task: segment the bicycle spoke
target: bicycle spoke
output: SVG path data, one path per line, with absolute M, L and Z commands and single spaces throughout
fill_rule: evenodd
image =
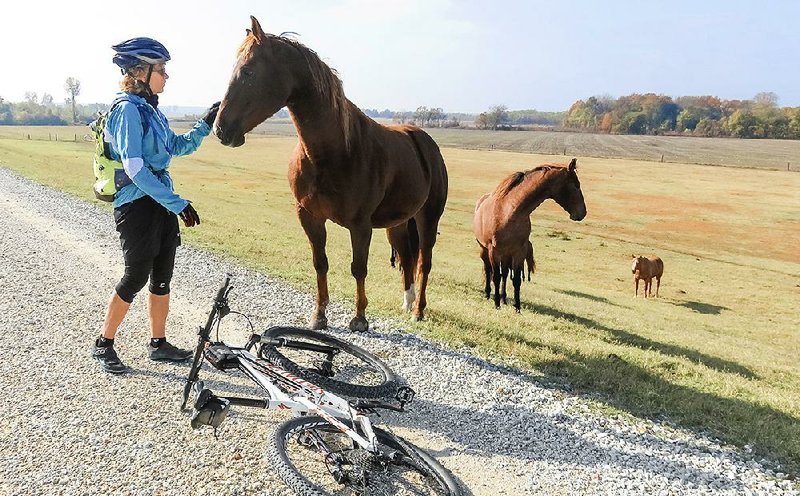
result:
M 327 493 L 334 495 L 430 495 L 441 494 L 436 481 L 429 477 L 407 456 L 399 456 L 399 461 L 391 462 L 385 457 L 380 457 L 356 446 L 348 436 L 327 426 L 296 432 L 286 442 L 285 450 L 288 460 L 307 480 Z M 386 452 L 395 451 L 379 442 L 380 449 Z M 312 437 L 315 441 L 309 442 Z

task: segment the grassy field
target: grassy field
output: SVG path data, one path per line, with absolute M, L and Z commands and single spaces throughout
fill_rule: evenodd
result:
M 611 412 L 659 418 L 712 435 L 780 462 L 783 471 L 800 476 L 800 256 L 796 247 L 800 225 L 800 174 L 781 171 L 587 158 L 578 154 L 579 172 L 588 208 L 586 220 L 576 224 L 552 201 L 533 212 L 533 237 L 538 267 L 534 280 L 522 286 L 523 312 L 517 316 L 509 306 L 497 311 L 482 296 L 481 266 L 470 226 L 475 199 L 493 188 L 503 175 L 560 157 L 518 153 L 443 148 L 450 176 L 450 196 L 440 229 L 429 290 L 427 321 L 407 326 L 413 332 L 500 358 L 527 369 L 540 381 L 591 394 Z M 177 190 L 195 204 L 204 222 L 199 229 L 184 231 L 191 244 L 238 257 L 248 265 L 310 290 L 315 282 L 308 243 L 294 215 L 293 200 L 286 181 L 286 164 L 296 141 L 291 137 L 251 135 L 245 147 L 226 149 L 211 138 L 194 156 L 176 159 L 172 168 Z M 36 180 L 91 200 L 90 143 L 18 140 L 24 129 L 0 127 L 0 163 Z M 374 233 L 367 285 L 370 314 L 398 316 L 402 295 L 398 273 L 388 266 L 389 248 L 383 233 Z M 355 284 L 349 274 L 350 250 L 346 230 L 329 224 L 330 294 L 337 300 L 351 305 Z M 656 253 L 666 262 L 660 300 L 633 299 L 630 253 Z M 81 134 L 81 128 L 60 128 L 65 135 Z M 753 141 L 749 146 L 772 144 Z
M 467 149 L 509 151 L 567 156 L 624 159 L 689 164 L 703 164 L 780 170 L 800 172 L 800 140 L 755 140 L 662 136 L 613 135 L 567 132 L 527 131 L 511 131 L 495 132 L 486 130 L 429 128 L 429 132 L 441 146 Z M 295 136 L 294 126 L 288 119 L 270 119 L 256 129 L 259 133 L 283 136 Z

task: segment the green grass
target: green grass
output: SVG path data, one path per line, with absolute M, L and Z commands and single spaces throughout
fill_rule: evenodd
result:
M 538 270 L 532 283 L 523 283 L 521 315 L 506 306 L 497 312 L 482 296 L 481 266 L 470 227 L 475 198 L 492 189 L 503 176 L 559 157 L 444 148 L 450 179 L 450 198 L 440 226 L 441 235 L 435 249 L 425 322 L 406 324 L 410 331 L 484 354 L 497 355 L 528 370 L 541 381 L 589 393 L 610 410 L 638 416 L 662 418 L 737 445 L 751 444 L 756 452 L 783 463 L 783 471 L 800 475 L 800 309 L 800 259 L 796 250 L 800 219 L 800 175 L 788 172 L 586 158 L 579 157 L 578 168 L 589 212 L 584 222 L 575 223 L 553 202 L 544 203 L 531 217 Z M 177 191 L 194 202 L 204 222 L 199 229 L 184 231 L 184 237 L 196 246 L 231 254 L 248 265 L 311 291 L 315 283 L 307 240 L 294 215 L 294 203 L 286 179 L 287 162 L 296 142 L 292 137 L 253 136 L 244 147 L 228 150 L 211 138 L 194 156 L 176 159 L 172 169 Z M 91 200 L 91 143 L 0 139 L 0 163 L 36 180 Z M 374 233 L 367 281 L 368 313 L 407 318 L 398 310 L 402 299 L 399 274 L 388 266 L 389 248 L 383 233 Z M 351 305 L 356 286 L 349 273 L 351 254 L 346 230 L 328 223 L 331 297 Z M 630 253 L 656 253 L 664 259 L 665 271 L 660 300 L 633 299 Z M 1 139 L 9 128 L 0 128 Z

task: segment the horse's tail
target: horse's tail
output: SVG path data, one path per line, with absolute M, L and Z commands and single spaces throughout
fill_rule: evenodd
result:
M 426 174 L 430 179 L 431 188 L 426 206 L 429 210 L 428 215 L 434 215 L 437 220 L 441 217 L 447 200 L 448 190 L 448 175 L 442 154 L 437 144 L 430 135 L 423 130 L 415 127 L 410 127 L 406 131 L 415 147 L 420 162 Z
M 526 260 L 528 268 L 528 281 L 531 281 L 531 277 L 533 273 L 535 273 L 536 268 L 536 264 L 532 245 L 529 241 L 528 248 L 526 256 Z

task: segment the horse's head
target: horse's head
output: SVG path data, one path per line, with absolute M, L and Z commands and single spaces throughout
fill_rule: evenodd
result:
M 214 126 L 214 132 L 224 145 L 236 147 L 242 145 L 245 140 L 244 135 L 286 105 L 295 86 L 295 61 L 298 57 L 296 50 L 289 45 L 281 42 L 281 38 L 265 33 L 256 18 L 251 16 L 252 26 L 239 50 L 236 64 Z
M 574 221 L 581 221 L 586 215 L 587 211 L 576 169 L 576 160 L 574 157 L 563 173 L 566 174 L 564 180 L 553 196 L 553 199 L 566 211 L 570 214 L 570 219 Z
M 641 256 L 633 255 L 632 253 L 632 273 L 635 274 L 636 272 L 640 267 L 640 265 L 645 257 Z

